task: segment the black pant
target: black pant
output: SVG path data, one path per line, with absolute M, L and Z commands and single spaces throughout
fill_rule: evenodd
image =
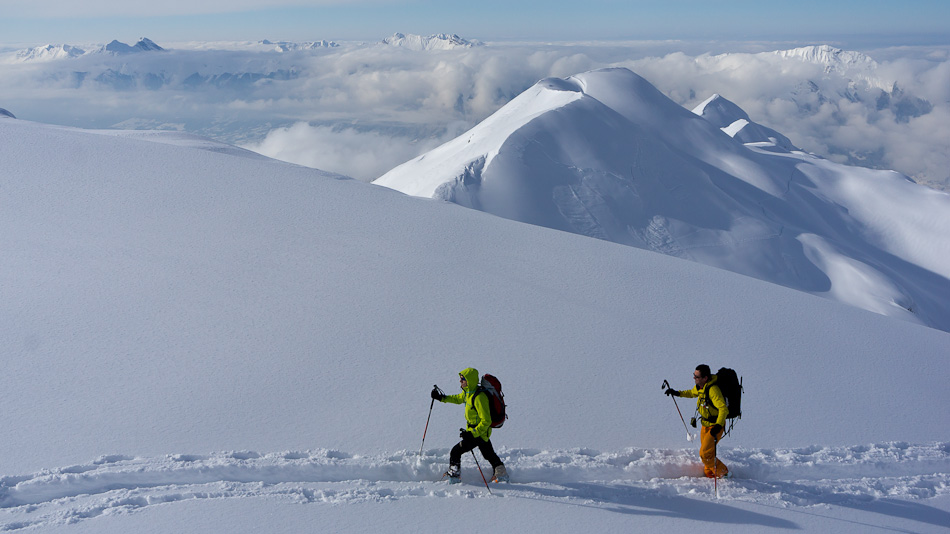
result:
M 450 453 L 450 466 L 460 466 L 462 454 L 467 453 L 477 447 L 483 456 L 491 465 L 493 469 L 504 464 L 495 452 L 490 441 L 486 441 L 479 437 L 471 437 L 471 434 L 467 434 L 460 442 L 453 447 Z

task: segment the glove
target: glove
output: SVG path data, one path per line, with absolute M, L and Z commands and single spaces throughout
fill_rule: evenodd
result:
M 718 424 L 711 426 L 710 431 L 713 437 L 718 441 L 719 437 L 718 437 L 723 428 L 721 425 Z
M 444 398 L 445 396 L 438 387 L 434 387 L 432 391 L 431 392 L 431 398 L 435 400 L 437 400 L 441 402 Z
M 466 429 L 460 429 L 460 438 L 465 439 L 474 439 L 474 436 L 470 430 Z
M 668 396 L 680 396 L 680 395 L 679 391 L 669 388 L 663 393 Z

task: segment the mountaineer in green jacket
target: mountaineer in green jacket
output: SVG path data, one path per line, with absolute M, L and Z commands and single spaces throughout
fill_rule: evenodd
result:
M 450 464 L 445 476 L 449 476 L 449 482 L 453 484 L 460 482 L 460 472 L 461 456 L 477 447 L 483 456 L 493 467 L 493 482 L 508 482 L 509 478 L 505 466 L 495 452 L 490 440 L 491 432 L 491 419 L 488 394 L 477 390 L 479 385 L 479 375 L 477 369 L 467 368 L 459 373 L 461 393 L 456 395 L 445 395 L 436 386 L 431 393 L 431 397 L 443 403 L 464 404 L 467 427 L 460 430 L 461 441 L 454 446 L 450 453 Z
M 697 409 L 702 421 L 700 454 L 704 467 L 705 476 L 710 478 L 721 477 L 729 477 L 729 470 L 717 457 L 716 447 L 718 442 L 723 436 L 726 419 L 729 412 L 726 400 L 717 384 L 717 375 L 712 375 L 708 365 L 703 364 L 696 367 L 693 375 L 695 386 L 691 389 L 678 391 L 670 388 L 665 391 L 665 395 L 679 396 L 687 398 L 697 398 Z

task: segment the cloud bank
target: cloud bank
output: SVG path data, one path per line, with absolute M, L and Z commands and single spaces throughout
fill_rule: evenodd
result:
M 96 45 L 75 45 L 83 54 L 44 60 L 25 60 L 22 49 L 0 55 L 0 105 L 23 119 L 85 127 L 157 128 L 186 130 L 245 146 L 272 157 L 344 174 L 367 181 L 477 124 L 540 78 L 566 76 L 602 67 L 623 66 L 642 75 L 676 102 L 690 109 L 716 92 L 743 107 L 755 121 L 785 134 L 799 147 L 839 162 L 900 171 L 937 188 L 950 188 L 950 48 L 888 48 L 860 54 L 817 46 L 791 55 L 771 52 L 790 48 L 766 43 L 716 44 L 715 53 L 705 52 L 702 43 L 660 42 L 548 44 L 538 43 L 499 43 L 442 50 L 418 51 L 376 43 L 259 43 L 158 43 L 167 50 L 120 56 L 96 52 Z

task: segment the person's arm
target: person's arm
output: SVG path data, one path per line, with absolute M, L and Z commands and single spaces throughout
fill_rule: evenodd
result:
M 441 402 L 445 403 L 460 404 L 464 404 L 465 400 L 465 392 L 455 395 L 447 395 L 441 399 Z
M 695 387 L 687 390 L 683 390 L 679 391 L 680 396 L 686 398 L 695 398 L 699 396 L 699 390 Z

